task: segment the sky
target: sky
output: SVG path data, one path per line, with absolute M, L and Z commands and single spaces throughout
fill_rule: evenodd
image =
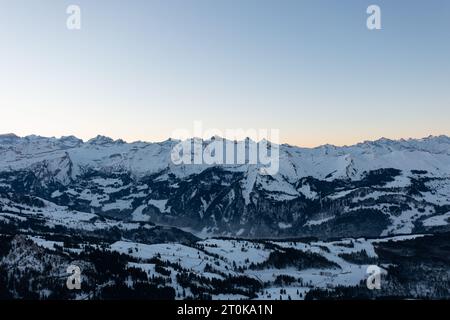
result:
M 380 138 L 418 138 L 430 135 L 450 134 L 450 0 L 405 1 L 361 0 L 134 0 L 127 1 L 111 0 L 0 0 L 0 133 L 33 134 L 48 136 L 74 135 L 86 140 L 99 134 L 131 141 L 164 141 L 180 128 L 193 132 L 194 121 L 201 121 L 203 128 L 224 131 L 228 129 L 279 129 L 281 143 L 310 147 L 324 144 L 347 145 Z M 81 30 L 68 30 L 66 8 L 73 3 L 81 8 Z M 368 30 L 366 9 L 373 3 L 381 8 L 381 30 Z

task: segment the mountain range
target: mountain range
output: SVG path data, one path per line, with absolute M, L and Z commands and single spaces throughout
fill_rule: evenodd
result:
M 342 147 L 327 145 L 315 148 L 302 148 L 286 145 L 279 145 L 279 171 L 272 175 L 265 174 L 258 163 L 229 164 L 225 165 L 187 164 L 174 165 L 170 154 L 179 141 L 171 139 L 158 143 L 137 142 L 131 143 L 100 136 L 85 142 L 75 137 L 50 138 L 35 136 L 20 137 L 9 134 L 0 136 L 0 299 L 218 299 L 366 299 L 389 298 L 448 299 L 450 295 L 449 278 L 450 258 L 450 138 L 445 136 L 395 141 L 386 139 Z M 371 270 L 379 270 L 381 288 L 372 291 L 366 283 Z M 67 286 L 72 270 L 80 270 L 80 289 L 72 290 Z M 249 151 L 251 140 L 231 142 Z M 220 137 L 207 140 L 190 139 L 205 146 Z M 258 147 L 267 147 L 267 143 L 259 142 Z
M 172 139 L 157 143 L 137 142 L 130 143 L 101 136 L 85 142 L 75 137 L 50 138 L 37 136 L 18 137 L 12 133 L 0 136 L 0 218 L 8 219 L 7 215 L 25 204 L 32 208 L 36 203 L 40 213 L 56 221 L 58 215 L 70 217 L 56 222 L 65 226 L 71 221 L 72 227 L 96 220 L 109 219 L 124 224 L 147 222 L 179 228 L 201 237 L 214 235 L 253 238 L 317 237 L 323 239 L 345 237 L 374 237 L 448 230 L 450 214 L 450 138 L 446 136 L 430 137 L 420 139 L 396 140 L 382 139 L 341 147 L 326 145 L 315 148 L 302 148 L 284 144 L 279 146 L 279 171 L 274 175 L 261 175 L 257 164 L 214 165 L 198 164 L 175 165 L 171 160 L 171 151 L 180 142 Z M 233 143 L 247 145 L 250 139 Z M 212 140 L 201 141 L 205 146 Z

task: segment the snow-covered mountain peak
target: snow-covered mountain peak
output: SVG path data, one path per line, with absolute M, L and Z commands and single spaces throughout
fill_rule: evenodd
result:
M 112 138 L 101 135 L 96 136 L 96 137 L 89 140 L 88 140 L 87 144 L 94 145 L 105 145 L 114 143 L 114 141 Z
M 21 138 L 19 137 L 13 133 L 8 133 L 6 134 L 0 134 L 0 142 L 4 143 L 8 141 L 13 142 L 11 141 L 16 141 Z

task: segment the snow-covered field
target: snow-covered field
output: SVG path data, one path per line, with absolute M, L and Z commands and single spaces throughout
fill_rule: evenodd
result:
M 162 276 L 155 271 L 155 265 L 145 261 L 155 258 L 177 264 L 191 272 L 207 278 L 223 279 L 224 274 L 234 276 L 241 274 L 255 279 L 265 284 L 264 289 L 259 292 L 256 299 L 290 299 L 303 299 L 306 293 L 313 288 L 332 288 L 339 285 L 346 286 L 354 286 L 367 279 L 369 264 L 361 264 L 351 263 L 339 256 L 343 254 L 359 253 L 363 251 L 371 258 L 377 258 L 373 245 L 378 242 L 397 241 L 403 241 L 424 236 L 422 235 L 414 235 L 412 236 L 401 236 L 379 239 L 346 239 L 330 242 L 319 241 L 310 243 L 286 241 L 277 241 L 269 242 L 281 248 L 291 248 L 307 252 L 314 252 L 337 264 L 340 267 L 328 268 L 299 270 L 293 267 L 280 268 L 265 268 L 261 270 L 254 270 L 249 267 L 251 263 L 260 263 L 266 261 L 272 251 L 277 249 L 269 248 L 264 243 L 235 239 L 208 239 L 197 242 L 198 247 L 193 247 L 176 243 L 155 244 L 149 245 L 128 241 L 118 241 L 110 246 L 110 250 L 131 256 L 143 262 L 129 263 L 129 266 L 142 269 L 150 276 Z M 297 279 L 292 284 L 279 285 L 275 283 L 278 276 L 288 276 Z M 167 267 L 172 273 L 170 277 L 174 287 L 178 290 L 183 290 L 177 283 L 176 277 L 177 271 L 173 268 Z M 232 299 L 249 298 L 244 296 L 214 295 L 215 299 Z M 37 244 L 45 246 L 52 246 L 38 239 Z M 205 272 L 206 264 L 212 265 L 213 269 Z M 235 267 L 242 267 L 239 272 Z

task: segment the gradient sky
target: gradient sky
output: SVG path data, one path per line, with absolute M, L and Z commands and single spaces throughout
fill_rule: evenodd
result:
M 270 0 L 141 0 L 120 1 L 108 0 L 0 0 L 0 133 L 13 132 L 20 135 L 35 134 L 47 136 L 75 135 L 85 140 L 99 134 L 131 141 L 137 140 L 160 141 L 170 136 L 175 129 L 184 128 L 193 131 L 193 121 L 200 120 L 206 128 L 280 129 L 281 141 L 305 147 L 328 143 L 340 145 L 381 138 L 405 138 L 444 134 L 450 135 L 450 0 L 405 1 L 355 0 Z M 69 32 L 66 27 L 66 7 L 77 3 L 82 9 L 82 30 Z M 366 27 L 366 8 L 371 4 L 380 5 L 382 14 L 382 31 L 369 31 Z

